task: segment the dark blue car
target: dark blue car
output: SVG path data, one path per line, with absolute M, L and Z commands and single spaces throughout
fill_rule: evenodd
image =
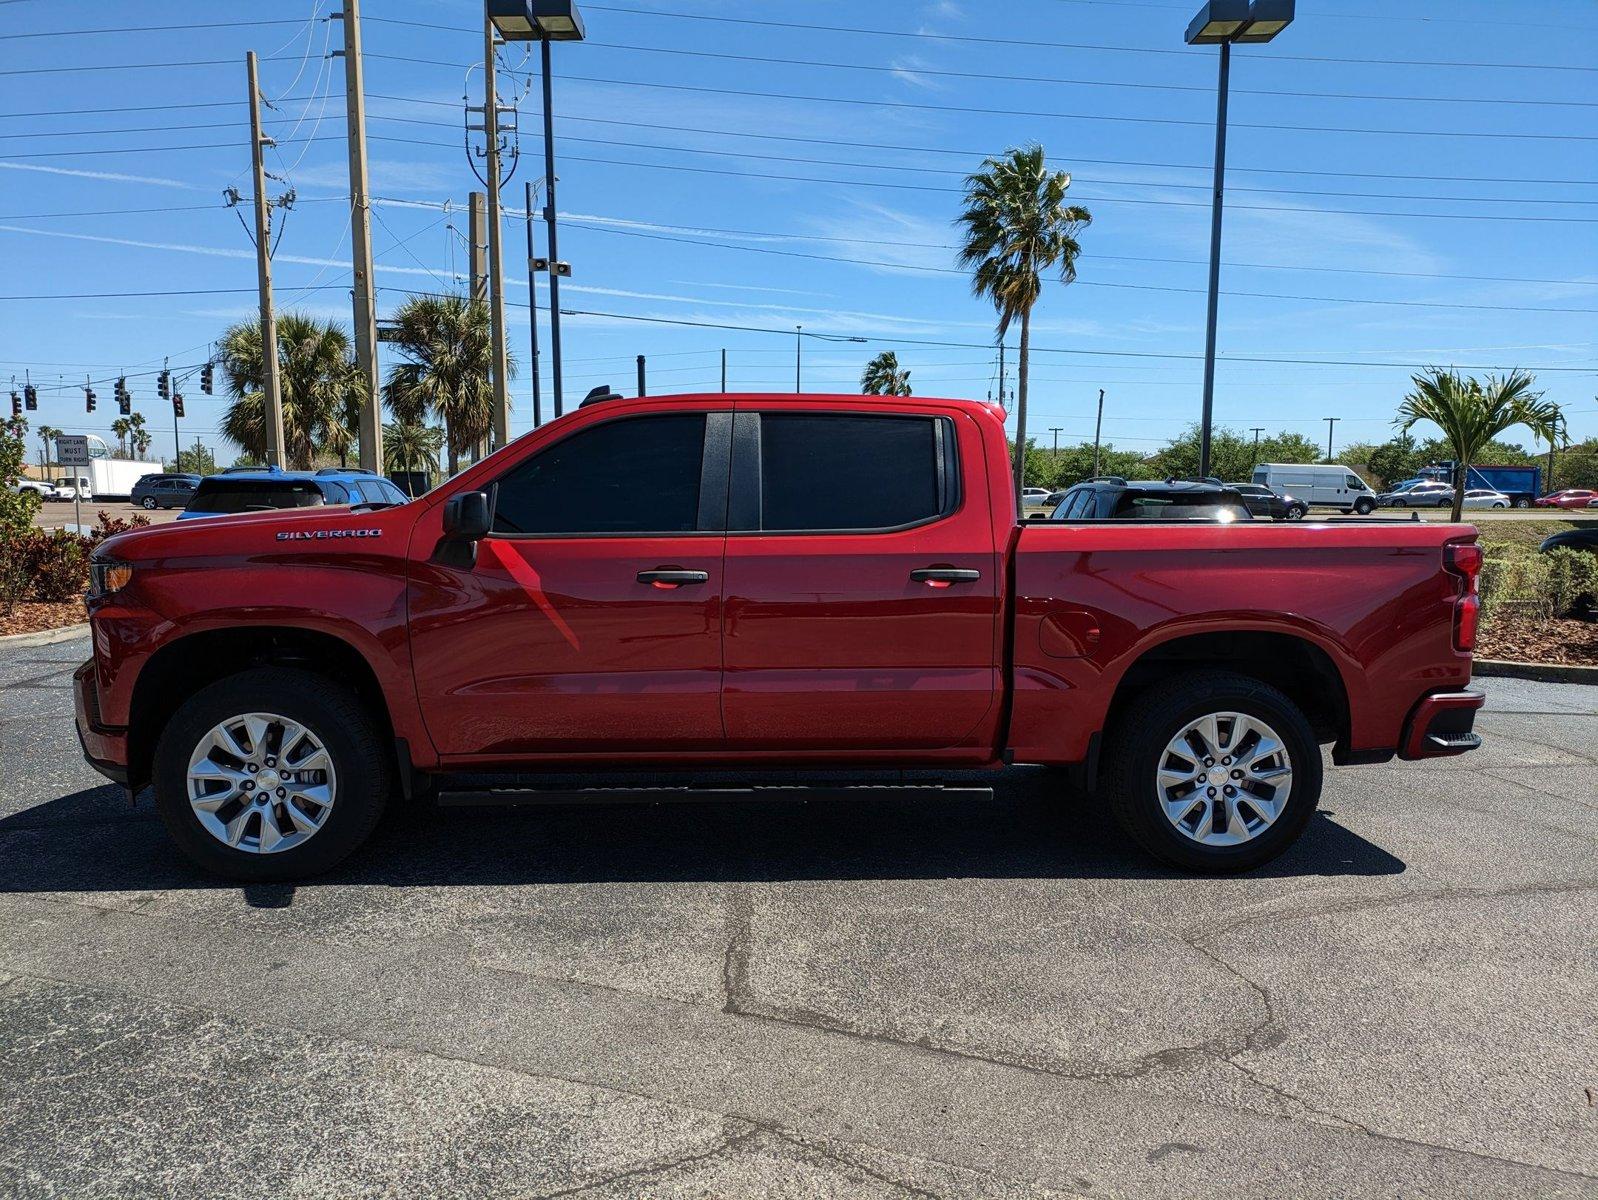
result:
M 326 468 L 316 471 L 283 471 L 273 468 L 228 471 L 202 479 L 178 520 L 249 512 L 333 505 L 369 505 L 386 507 L 404 503 L 409 499 L 393 483 L 375 473 L 355 468 Z

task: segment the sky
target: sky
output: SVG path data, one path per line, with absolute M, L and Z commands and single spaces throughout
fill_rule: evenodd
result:
M 1150 0 L 881 0 L 868 6 L 833 0 L 623 0 L 582 6 L 589 39 L 553 47 L 560 256 L 573 266 L 561 296 L 567 407 L 597 384 L 635 391 L 635 355 L 646 355 L 650 393 L 718 390 L 723 348 L 730 391 L 792 390 L 798 346 L 804 391 L 855 391 L 866 359 L 893 349 L 919 395 L 986 397 L 999 390 L 994 313 L 953 264 L 961 179 L 988 155 L 1034 141 L 1073 179 L 1069 198 L 1092 211 L 1073 285 L 1048 282 L 1035 313 L 1029 429 L 1044 446 L 1091 440 L 1101 387 L 1106 442 L 1150 452 L 1200 415 L 1218 50 L 1182 44 L 1191 4 Z M 1333 415 L 1335 444 L 1385 440 L 1411 371 L 1433 364 L 1473 371 L 1525 367 L 1567 412 L 1573 439 L 1598 434 L 1598 11 L 1592 0 L 1523 0 L 1507 23 L 1499 0 L 1300 0 L 1296 21 L 1273 42 L 1233 50 L 1215 407 L 1217 425 L 1325 437 Z M 228 324 L 256 316 L 244 52 L 261 55 L 273 196 L 294 189 L 273 262 L 277 307 L 350 323 L 349 216 L 341 60 L 337 0 L 147 0 L 114 7 L 82 0 L 0 0 L 0 374 L 40 388 L 39 424 L 104 435 L 117 414 L 110 381 L 123 372 L 163 454 L 173 447 L 171 408 L 156 397 L 154 371 L 198 366 Z M 363 16 L 373 230 L 380 316 L 414 292 L 463 286 L 467 194 L 479 187 L 463 141 L 463 90 L 481 104 L 481 6 L 471 0 L 365 0 Z M 538 63 L 518 43 L 501 50 L 500 103 L 517 105 L 519 158 L 505 190 L 508 337 L 522 368 L 512 386 L 512 434 L 532 427 L 523 186 L 544 176 Z M 215 432 L 227 399 L 201 397 L 197 377 L 184 384 L 183 446 L 204 438 L 227 464 L 238 452 Z M 546 276 L 538 282 L 545 416 L 551 407 Z M 96 380 L 98 411 L 85 414 L 83 381 Z

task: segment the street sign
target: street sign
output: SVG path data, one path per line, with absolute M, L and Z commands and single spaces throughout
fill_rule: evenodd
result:
M 70 435 L 62 434 L 55 438 L 56 457 L 59 465 L 74 467 L 86 467 L 90 465 L 91 459 L 88 435 Z

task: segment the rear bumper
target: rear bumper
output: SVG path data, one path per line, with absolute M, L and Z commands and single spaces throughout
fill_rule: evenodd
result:
M 1481 744 L 1481 737 L 1473 731 L 1474 716 L 1486 700 L 1483 693 L 1471 691 L 1435 693 L 1421 699 L 1411 713 L 1406 724 L 1399 757 L 1408 760 L 1457 755 L 1476 748 Z
M 127 729 L 101 725 L 93 659 L 76 669 L 73 678 L 75 724 L 85 758 L 98 772 L 117 783 L 126 784 L 128 780 Z

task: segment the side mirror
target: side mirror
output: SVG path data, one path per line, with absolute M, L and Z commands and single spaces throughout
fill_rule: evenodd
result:
M 467 571 L 476 565 L 477 542 L 488 535 L 491 527 L 491 515 L 488 495 L 483 492 L 466 492 L 450 498 L 444 507 L 442 536 L 433 556 L 435 562 Z
M 491 525 L 488 494 L 479 491 L 459 494 L 447 501 L 443 515 L 443 531 L 445 539 L 451 542 L 474 542 L 488 535 Z

